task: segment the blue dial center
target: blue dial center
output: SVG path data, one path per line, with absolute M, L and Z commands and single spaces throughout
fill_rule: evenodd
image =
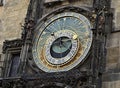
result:
M 51 47 L 51 55 L 55 58 L 61 58 L 66 56 L 70 51 L 72 47 L 72 43 L 70 38 L 66 37 L 62 36 L 64 37 L 57 38 L 53 43 Z

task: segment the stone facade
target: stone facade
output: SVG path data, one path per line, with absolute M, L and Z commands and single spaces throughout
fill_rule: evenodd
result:
M 119 21 L 120 13 L 120 0 L 112 0 L 111 5 L 111 6 L 113 9 L 114 14 L 114 18 L 113 23 L 114 23 L 113 30 L 115 31 L 117 31 L 110 34 L 107 39 L 107 46 L 106 44 L 107 51 L 106 68 L 106 70 L 103 76 L 103 87 L 101 88 L 119 88 L 120 86 L 120 31 L 119 33 L 120 27 L 120 19 Z M 0 7 L 0 53 L 1 55 L 2 49 L 3 41 L 9 39 L 9 40 L 22 37 L 21 36 L 21 24 L 24 24 L 24 21 L 26 14 L 29 2 L 29 0 L 5 0 L 4 5 Z M 72 5 L 79 6 L 92 6 L 92 0 L 75 0 L 77 2 L 73 2 L 72 1 Z M 58 5 L 57 5 L 53 8 L 52 6 L 46 7 L 44 7 L 48 9 L 44 10 L 44 14 L 48 13 L 56 8 L 59 8 L 62 4 L 63 6 L 66 5 L 71 4 L 66 0 L 63 1 L 65 2 Z M 45 0 L 45 1 L 47 4 L 50 0 Z M 0 55 L 1 59 L 4 56 Z M 2 66 L 2 63 L 0 63 L 0 66 Z M 51 0 L 53 1 L 55 1 L 56 0 Z
M 120 19 L 119 21 L 120 13 L 120 1 L 118 0 L 114 0 L 116 1 L 112 0 L 111 4 L 111 8 L 115 9 L 113 10 L 114 14 L 115 29 L 117 30 L 120 30 Z
M 4 56 L 2 55 L 1 55 L 2 53 L 2 49 L 3 41 L 8 40 L 17 39 L 15 38 L 20 38 L 21 36 L 21 25 L 24 24 L 24 20 L 26 16 L 28 6 L 29 2 L 29 0 L 3 0 L 3 6 L 0 6 L 0 55 L 1 57 L 0 62 L 0 67 L 2 66 L 3 62 L 4 61 L 2 57 Z M 0 70 L 1 72 L 1 68 Z
M 21 24 L 25 23 L 24 22 L 25 17 L 26 15 L 27 9 L 29 2 L 29 0 L 4 0 L 4 5 L 0 7 L 0 53 L 1 53 L 3 41 L 6 40 L 10 39 L 9 40 L 17 38 L 20 38 L 21 36 Z
M 107 54 L 106 67 L 106 71 L 104 75 L 103 76 L 103 88 L 119 88 L 120 86 L 120 19 L 119 21 L 120 15 L 120 1 L 118 0 L 112 0 L 111 4 L 111 8 L 113 8 L 113 10 L 112 10 L 114 13 L 114 17 L 113 24 L 114 22 L 113 27 L 113 31 L 116 31 L 112 33 L 108 36 L 107 40 L 107 44 L 106 46 L 107 50 Z
M 9 40 L 19 38 L 21 37 L 21 25 L 24 24 L 24 21 L 28 7 L 29 1 L 31 0 L 2 0 L 4 1 L 4 5 L 2 6 L 0 6 L 0 53 L 1 55 L 3 42 L 5 40 Z M 72 4 L 70 5 L 81 6 L 92 6 L 92 0 L 86 0 L 88 1 L 80 0 L 75 0 L 75 2 L 72 0 Z M 69 0 L 64 0 L 64 3 L 62 3 L 59 5 L 57 5 L 53 8 L 52 7 L 48 8 L 46 9 L 48 10 L 44 10 L 44 14 L 48 13 L 54 9 L 57 8 L 59 8 L 62 4 L 63 6 L 66 5 L 71 4 L 67 1 Z M 49 2 L 50 0 L 45 0 L 45 3 Z M 56 0 L 51 0 L 53 1 L 54 1 Z
M 61 0 L 61 1 L 63 1 L 63 2 L 58 2 L 58 3 L 54 4 L 54 1 L 60 1 L 60 0 L 45 0 L 45 3 L 51 2 L 51 5 L 48 6 L 45 6 L 44 14 L 48 13 L 56 9 L 61 7 L 61 6 L 67 6 L 67 5 L 78 6 L 79 7 L 81 6 L 82 7 L 82 6 L 92 7 L 93 4 L 93 0 Z M 54 5 L 54 7 L 52 5 Z M 53 3 L 53 4 L 52 4 Z

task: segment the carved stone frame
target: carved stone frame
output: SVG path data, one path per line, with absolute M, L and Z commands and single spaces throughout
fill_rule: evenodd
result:
M 13 53 L 14 54 L 18 54 L 19 53 L 20 55 L 22 46 L 22 41 L 18 39 L 17 40 L 5 41 L 3 46 L 4 60 L 3 68 L 4 68 L 3 72 L 2 77 L 6 77 L 4 78 L 9 77 L 10 70 L 11 66 L 11 61 Z
M 17 54 L 20 53 L 21 49 L 20 46 L 19 48 L 13 49 L 12 48 L 8 50 L 5 56 L 5 61 L 6 59 L 5 64 L 5 68 L 6 66 L 4 73 L 5 71 L 4 75 L 5 77 L 9 77 L 11 67 L 12 63 L 12 56 L 13 54 Z

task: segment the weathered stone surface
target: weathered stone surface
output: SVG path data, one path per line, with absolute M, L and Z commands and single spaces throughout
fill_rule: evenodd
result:
M 110 48 L 115 47 L 119 47 L 120 45 L 120 32 L 115 32 L 117 33 L 111 33 L 107 38 L 107 44 L 106 46 L 107 48 L 112 47 Z M 109 52 L 109 51 L 108 50 L 108 52 Z
M 0 44 L 0 52 L 2 52 L 2 44 Z
M 107 44 L 106 46 L 107 50 L 107 54 L 106 67 L 106 71 L 103 75 L 103 87 L 101 88 L 120 88 L 120 32 L 118 32 L 110 34 L 110 36 L 108 36 L 107 40 Z M 112 8 L 114 8 L 114 21 L 112 21 L 116 24 L 115 25 L 114 29 L 116 30 L 120 30 L 120 19 L 119 21 L 120 15 L 120 0 L 112 0 L 112 4 L 111 2 Z
M 102 88 L 119 88 L 120 86 L 120 81 L 119 80 L 117 81 L 107 82 L 103 82 Z
M 5 5 L 0 7 L 0 55 L 2 51 L 2 49 L 3 41 L 7 39 L 12 39 L 19 38 L 21 35 L 21 23 L 24 23 L 24 18 L 25 18 L 28 6 L 30 0 L 5 0 Z M 106 71 L 103 75 L 103 87 L 101 88 L 120 88 L 120 32 L 116 33 L 113 33 L 108 36 L 107 40 L 107 44 L 106 46 L 107 50 Z M 92 1 L 94 0 L 72 0 L 72 3 L 67 1 L 68 0 L 63 0 L 63 2 L 58 4 L 53 7 L 46 7 L 45 6 L 46 10 L 44 10 L 44 14 L 51 12 L 53 10 L 62 6 L 68 5 L 81 6 L 91 6 L 92 8 Z M 112 0 L 112 2 L 111 4 L 114 9 L 114 16 L 115 30 L 120 30 L 120 0 Z M 45 0 L 46 2 L 52 1 L 54 0 Z M 1 63 L 0 65 L 2 65 Z M 3 62 L 3 59 L 2 60 Z
M 78 7 L 82 6 L 81 7 L 83 6 L 92 7 L 93 3 L 92 5 L 93 1 L 94 0 L 63 0 L 63 2 L 62 3 L 54 4 L 54 7 L 50 5 L 51 6 L 46 7 L 44 11 L 44 14 L 48 13 L 54 10 L 63 6 L 69 5 L 74 6 L 80 6 Z M 49 2 L 53 0 L 45 0 Z
M 2 45 L 4 40 L 14 39 L 17 38 L 21 37 L 21 25 L 19 24 L 23 23 L 25 18 L 29 2 L 29 0 L 6 0 L 5 3 L 5 5 L 0 7 L 0 54 L 2 50 L 1 49 L 1 45 Z
M 108 64 L 112 64 L 116 63 L 116 65 L 119 59 L 119 56 L 110 56 L 108 57 L 107 58 L 107 64 L 110 65 Z
M 120 73 L 105 73 L 103 76 L 103 82 L 111 82 L 120 80 Z
M 111 47 L 107 48 L 107 55 L 111 56 L 115 56 L 119 55 L 119 46 L 115 46 L 117 47 Z
M 24 19 L 25 19 L 28 6 L 29 2 L 29 0 L 5 0 L 5 4 L 4 5 L 0 7 L 0 55 L 2 52 L 3 41 L 8 40 L 15 39 L 21 37 L 21 26 L 20 24 L 24 23 Z M 0 63 L 0 76 L 2 71 L 1 67 L 3 66 L 4 57 L 3 53 L 1 56 Z
M 119 21 L 120 13 L 120 0 L 110 0 L 112 1 L 111 4 L 112 8 L 116 9 L 114 11 L 114 15 L 115 21 L 114 19 L 115 25 L 115 30 L 120 30 L 120 19 Z

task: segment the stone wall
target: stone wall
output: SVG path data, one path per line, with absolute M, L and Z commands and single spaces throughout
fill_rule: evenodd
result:
M 3 64 L 4 58 L 2 58 L 3 56 L 2 54 L 1 56 L 2 50 L 3 41 L 8 40 L 17 39 L 15 38 L 20 38 L 21 36 L 21 24 L 25 23 L 24 22 L 24 18 L 25 19 L 28 6 L 29 2 L 29 0 L 2 0 L 4 1 L 4 5 L 2 6 L 0 6 L 0 74 L 1 72 L 1 67 Z
M 106 46 L 107 50 L 106 63 L 106 70 L 103 75 L 103 83 L 102 88 L 120 88 L 120 32 L 113 32 L 115 33 L 111 33 L 107 38 L 107 44 Z M 111 5 L 112 9 L 113 8 L 112 10 L 114 14 L 113 25 L 113 30 L 116 31 L 120 30 L 120 0 L 112 0 Z M 57 5 L 54 7 L 45 7 L 48 9 L 44 11 L 44 15 L 46 13 L 48 13 L 56 8 L 59 8 L 62 4 L 63 6 L 66 5 L 71 5 L 69 4 L 76 6 L 92 6 L 92 0 L 76 0 L 76 2 L 69 3 L 67 0 L 64 0 L 64 3 L 62 3 L 58 5 Z M 51 0 L 46 0 L 46 2 L 49 1 L 47 2 L 53 1 Z M 54 1 L 56 0 L 53 0 Z
M 120 0 L 112 0 L 111 5 L 111 6 L 114 10 L 113 9 L 114 15 L 114 19 L 113 21 L 114 25 L 113 30 L 117 32 L 115 32 L 111 33 L 108 37 L 107 42 L 106 49 L 107 47 L 107 54 L 106 71 L 103 76 L 103 88 L 120 88 L 120 30 L 119 32 L 120 28 Z
M 26 15 L 27 9 L 29 2 L 29 0 L 5 0 L 4 5 L 0 7 L 0 54 L 2 50 L 1 48 L 4 40 L 8 40 L 9 38 L 9 40 L 17 38 L 20 38 L 21 34 L 21 25 L 24 21 Z
M 54 4 L 54 3 L 55 1 L 59 1 L 59 0 L 45 0 L 45 3 L 51 2 L 51 5 L 47 6 L 45 6 L 44 10 L 44 14 L 48 13 L 56 9 L 62 7 L 60 6 L 65 6 L 69 5 L 81 7 L 84 6 L 88 7 L 92 7 L 93 3 L 93 0 L 61 0 L 63 2 L 59 2 Z M 52 3 L 53 3 L 53 4 L 52 5 Z M 53 6 L 54 5 L 54 8 Z
M 4 5 L 0 7 L 0 54 L 1 54 L 2 50 L 3 41 L 5 40 L 9 40 L 22 37 L 21 36 L 21 25 L 22 23 L 23 25 L 26 14 L 28 6 L 30 0 L 5 0 Z M 120 32 L 116 32 L 112 33 L 108 36 L 106 48 L 107 48 L 107 54 L 106 71 L 103 76 L 103 87 L 101 88 L 120 88 Z M 112 0 L 111 5 L 114 10 L 113 9 L 114 15 L 114 20 L 113 22 L 115 23 L 114 30 L 120 30 L 120 0 Z M 83 6 L 92 6 L 92 0 L 75 0 L 77 2 L 72 2 L 72 5 Z M 64 3 L 59 4 L 61 5 L 57 5 L 53 8 L 54 7 L 44 7 L 48 9 L 46 10 L 44 10 L 44 14 L 48 13 L 53 10 L 53 9 L 58 8 L 62 5 L 66 5 L 71 4 L 66 0 L 64 0 Z M 51 0 L 45 0 L 46 2 L 46 3 L 50 1 Z M 2 64 L 3 63 L 0 63 L 0 67 Z M 2 56 L 0 55 L 0 56 L 1 58 Z M 54 1 L 56 0 L 52 0 Z

